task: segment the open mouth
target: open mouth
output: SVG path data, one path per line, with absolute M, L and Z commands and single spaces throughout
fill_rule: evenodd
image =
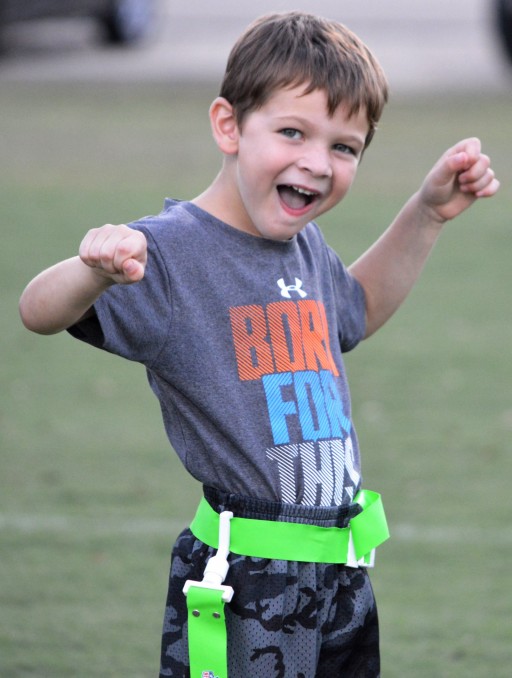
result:
M 278 186 L 277 189 L 281 200 L 285 206 L 292 210 L 302 210 L 308 207 L 317 199 L 320 194 L 298 186 L 282 184 Z

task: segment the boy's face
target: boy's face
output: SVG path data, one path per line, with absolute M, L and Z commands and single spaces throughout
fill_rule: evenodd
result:
M 328 114 L 326 94 L 320 89 L 303 96 L 304 86 L 294 88 L 277 90 L 263 107 L 247 114 L 238 133 L 237 152 L 229 157 L 232 195 L 226 221 L 237 228 L 257 236 L 278 240 L 286 240 L 298 233 L 307 223 L 332 208 L 345 196 L 354 180 L 369 129 L 365 109 L 350 117 L 342 104 L 330 118 Z

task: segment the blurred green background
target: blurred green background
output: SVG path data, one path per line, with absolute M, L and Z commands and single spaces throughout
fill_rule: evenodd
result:
M 18 319 L 17 301 L 24 286 L 36 273 L 60 259 L 74 255 L 86 229 L 109 222 L 119 224 L 160 210 L 164 196 L 190 198 L 200 192 L 218 169 L 219 158 L 209 132 L 207 108 L 216 91 L 206 86 L 25 84 L 2 83 L 0 194 L 2 221 L 1 275 L 0 518 L 0 675 L 10 678 L 118 677 L 143 678 L 157 674 L 160 637 L 170 550 L 175 535 L 191 518 L 201 490 L 181 468 L 164 435 L 156 399 L 151 394 L 142 368 L 77 343 L 66 335 L 39 337 L 26 332 Z M 321 222 L 328 240 L 348 264 L 378 237 L 444 149 L 467 135 L 480 135 L 502 182 L 501 193 L 491 201 L 481 201 L 446 229 L 418 285 L 400 312 L 380 333 L 347 356 L 366 487 L 382 491 L 393 537 L 379 552 L 373 578 L 381 616 L 384 677 L 504 677 L 510 675 L 512 626 L 511 574 L 512 384 L 511 250 L 512 177 L 511 98 L 505 95 L 394 98 L 386 111 L 377 136 L 364 159 L 352 194 Z

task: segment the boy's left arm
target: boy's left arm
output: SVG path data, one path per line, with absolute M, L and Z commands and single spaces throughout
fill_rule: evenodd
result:
M 450 220 L 459 215 L 479 198 L 493 196 L 500 186 L 490 166 L 489 156 L 482 154 L 480 140 L 472 138 L 460 142 L 446 152 L 435 165 L 425 179 L 419 191 L 411 197 L 391 225 L 372 247 L 350 266 L 349 270 L 365 289 L 367 322 L 365 338 L 369 336 L 385 323 L 401 304 L 414 285 L 446 221 Z

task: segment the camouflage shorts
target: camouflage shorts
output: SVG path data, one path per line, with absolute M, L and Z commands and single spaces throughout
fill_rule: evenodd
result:
M 228 638 L 228 670 L 233 678 L 248 676 L 255 678 L 324 678 L 337 676 L 345 678 L 377 678 L 380 674 L 378 618 L 371 584 L 366 570 L 348 568 L 342 565 L 303 563 L 231 555 L 229 572 L 225 583 L 235 588 L 234 599 L 225 607 Z M 202 580 L 205 563 L 215 551 L 196 539 L 188 528 L 179 537 L 173 550 L 168 594 L 163 629 L 160 677 L 189 678 L 187 635 L 187 608 L 182 588 L 187 579 Z

